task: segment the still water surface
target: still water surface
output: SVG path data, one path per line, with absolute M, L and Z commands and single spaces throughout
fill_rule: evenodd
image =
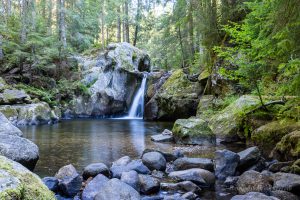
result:
M 158 148 L 157 145 L 161 148 L 173 148 L 167 144 L 158 144 L 151 142 L 150 137 L 152 135 L 160 133 L 166 128 L 171 128 L 173 123 L 161 122 L 146 122 L 142 120 L 119 120 L 109 119 L 105 120 L 101 119 L 77 119 L 73 120 L 63 121 L 60 123 L 52 125 L 45 125 L 21 127 L 25 137 L 37 144 L 40 150 L 40 158 L 36 167 L 35 172 L 42 177 L 55 175 L 59 168 L 63 166 L 72 163 L 80 172 L 87 164 L 98 162 L 102 162 L 108 165 L 115 160 L 123 156 L 127 155 L 133 158 L 140 156 L 145 148 Z

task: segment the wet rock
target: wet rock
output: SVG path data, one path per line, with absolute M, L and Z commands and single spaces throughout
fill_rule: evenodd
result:
M 57 192 L 58 188 L 58 186 L 59 182 L 57 178 L 53 177 L 44 177 L 42 180 L 44 184 L 48 187 L 48 189 L 54 192 Z
M 215 166 L 215 173 L 217 178 L 221 180 L 225 180 L 227 176 L 234 176 L 240 159 L 238 154 L 235 153 L 231 151 L 224 149 L 226 150 L 220 150 L 216 151 Z
M 228 187 L 235 186 L 236 186 L 236 184 L 239 178 L 238 176 L 229 176 L 229 178 L 228 176 L 224 182 L 224 185 Z
M 198 195 L 192 192 L 188 192 L 184 194 L 181 196 L 181 198 L 189 200 L 195 200 L 198 196 Z
M 145 196 L 140 200 L 162 200 L 165 198 L 163 196 L 159 195 L 155 195 L 153 196 Z
M 272 187 L 269 178 L 258 172 L 251 170 L 252 171 L 247 171 L 242 174 L 239 178 L 237 182 L 237 189 L 240 195 L 241 194 L 245 194 L 249 192 L 258 192 L 267 193 L 271 191 Z
M 181 197 L 181 195 L 177 193 L 178 194 L 169 195 L 164 197 L 163 200 L 187 200 L 185 198 Z
M 174 150 L 173 152 L 163 151 L 158 150 L 154 149 L 145 149 L 143 152 L 143 156 L 145 153 L 152 152 L 158 152 L 162 154 L 165 158 L 167 162 L 170 162 L 176 160 L 176 159 L 184 156 L 182 152 L 179 150 Z
M 240 158 L 240 163 L 239 161 L 238 169 L 241 171 L 243 171 L 249 168 L 258 162 L 261 157 L 261 154 L 259 148 L 255 146 L 256 147 L 252 147 L 245 149 L 245 150 L 238 153 L 238 154 Z
M 165 129 L 164 130 L 162 133 L 162 135 L 168 135 L 172 136 L 173 134 L 173 132 L 171 130 Z
M 151 172 L 148 168 L 148 167 L 143 164 L 142 161 L 143 160 L 133 160 L 128 163 L 129 164 L 123 165 L 118 165 L 114 164 L 110 169 L 110 170 L 112 173 L 112 177 L 117 178 L 121 178 L 121 176 L 123 172 L 127 172 L 133 170 L 140 174 L 150 174 Z
M 91 180 L 86 186 L 83 191 L 82 196 L 82 200 L 94 200 L 95 196 L 99 193 L 100 189 L 110 180 L 107 177 L 101 174 L 99 174 Z
M 140 200 L 141 198 L 139 193 L 134 189 L 132 187 L 121 181 L 118 179 L 114 178 L 105 183 L 103 187 L 101 187 L 98 193 L 95 197 L 94 199 L 97 200 L 107 200 L 109 199 L 114 200 L 112 199 L 119 200 Z
M 0 199 L 36 199 L 37 196 L 41 199 L 55 199 L 54 195 L 43 183 L 39 177 L 20 164 L 9 159 L 3 156 L 0 156 Z
M 184 182 L 174 183 L 160 183 L 162 184 L 160 186 L 162 190 L 170 192 L 178 192 L 182 193 L 189 192 L 197 193 L 201 191 L 201 188 L 197 186 L 197 185 L 190 181 L 182 181 Z
M 215 177 L 213 173 L 212 173 L 207 170 L 197 168 L 193 168 L 193 169 L 184 170 L 180 171 L 175 171 L 170 173 L 169 176 L 170 178 L 181 181 L 191 181 L 197 184 L 205 186 L 210 186 L 214 184 L 215 182 Z
M 268 196 L 262 193 L 256 192 L 250 192 L 244 195 L 238 195 L 234 196 L 231 200 L 281 200 L 275 197 Z
M 139 175 L 140 189 L 141 193 L 144 194 L 148 195 L 150 194 L 157 193 L 159 191 L 160 187 L 160 181 L 156 178 L 153 177 L 149 175 Z
M 297 195 L 300 195 L 300 176 L 295 174 L 278 172 L 279 173 L 275 173 L 273 177 L 274 182 L 273 186 L 273 190 L 282 190 L 286 191 L 291 192 Z
M 271 192 L 271 196 L 273 196 L 281 200 L 299 200 L 299 197 L 295 195 L 292 193 L 286 191 L 280 190 L 276 190 Z
M 123 172 L 121 176 L 121 181 L 122 181 L 127 184 L 131 186 L 133 188 L 138 191 L 140 191 L 140 187 L 139 176 L 137 172 L 133 170 L 132 170 L 128 172 Z
M 132 159 L 128 156 L 125 156 L 113 162 L 112 166 L 116 166 L 127 165 L 131 160 Z
M 98 175 L 98 174 L 102 174 L 108 177 L 109 177 L 110 173 L 109 169 L 108 168 L 105 164 L 101 163 L 95 163 L 91 164 L 84 168 L 83 173 L 83 177 L 86 181 L 89 177 L 94 177 Z
M 173 132 L 176 143 L 184 144 L 199 145 L 206 145 L 211 146 L 216 144 L 216 137 L 215 135 L 209 127 L 207 122 L 201 119 L 195 118 L 191 118 L 189 119 L 179 119 L 175 121 L 172 131 Z
M 297 130 L 286 135 L 277 143 L 271 154 L 271 157 L 283 161 L 294 160 L 300 157 L 300 130 Z
M 73 165 L 69 165 L 65 166 L 60 169 L 59 170 L 55 176 L 55 177 L 59 179 L 59 192 L 64 196 L 69 197 L 73 197 L 79 192 L 82 185 L 82 178 L 77 172 Z
M 164 178 L 165 176 L 164 172 L 155 170 L 153 170 L 151 174 L 153 177 L 160 179 Z
M 172 142 L 174 141 L 174 137 L 171 135 L 158 134 L 156 135 L 151 136 L 151 140 L 155 142 L 162 142 L 160 143 L 167 142 Z
M 270 171 L 276 173 L 276 172 L 280 172 L 282 168 L 289 166 L 291 166 L 293 163 L 293 161 L 289 161 L 287 162 L 276 162 L 270 165 L 268 169 Z
M 211 159 L 203 158 L 192 158 L 184 157 L 182 158 L 178 158 L 178 159 L 174 161 L 174 164 L 175 170 L 182 170 L 194 168 L 200 168 L 205 169 L 211 171 L 213 171 L 214 167 L 214 165 Z
M 22 136 L 23 134 L 20 129 L 19 129 L 12 124 L 5 116 L 6 115 L 3 115 L 0 111 L 0 134 L 14 135 L 18 136 Z
M 142 159 L 143 164 L 147 166 L 150 170 L 157 170 L 164 171 L 166 168 L 166 160 L 163 155 L 157 152 L 151 152 L 143 154 Z
M 2 155 L 10 159 L 20 163 L 24 166 L 28 168 L 29 170 L 33 170 L 34 169 L 39 158 L 39 150 L 37 146 L 32 142 L 27 139 L 23 138 L 13 135 L 0 134 L 0 155 Z

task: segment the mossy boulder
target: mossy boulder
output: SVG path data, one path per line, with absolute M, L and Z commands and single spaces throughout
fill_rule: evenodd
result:
M 296 130 L 300 130 L 300 122 L 296 122 L 293 120 L 280 120 L 278 121 L 274 121 L 260 127 L 253 131 L 251 138 L 257 145 L 263 146 L 264 149 L 268 151 L 268 150 L 272 150 L 276 144 L 277 143 L 286 135 Z M 287 136 L 281 144 L 285 144 L 287 139 L 288 141 L 292 135 L 288 136 L 288 138 Z M 279 145 L 278 148 L 283 146 Z M 292 137 L 296 137 L 296 134 L 295 136 Z
M 191 116 L 196 115 L 197 106 L 199 101 L 199 97 L 203 89 L 199 82 L 190 81 L 187 73 L 186 75 L 182 69 L 178 69 L 172 73 L 172 74 L 165 82 L 160 88 L 158 92 L 154 96 L 146 105 L 145 110 L 145 116 L 151 116 L 151 119 L 166 120 L 175 120 L 179 118 L 187 118 Z
M 54 200 L 56 199 L 54 195 L 43 183 L 39 177 L 31 172 L 20 164 L 9 159 L 3 156 L 0 156 L 0 199 L 7 200 L 12 199 L 21 200 L 33 200 L 37 199 L 50 200 Z
M 1 112 L 15 125 L 29 125 L 46 124 L 52 121 L 56 121 L 57 120 L 57 116 L 55 114 L 55 120 L 53 114 L 49 106 L 46 102 L 40 102 L 38 103 L 28 104 L 12 105 L 8 105 L 0 106 L 0 112 Z
M 212 116 L 209 120 L 209 125 L 213 132 L 220 137 L 220 139 L 226 142 L 232 142 L 236 141 L 240 139 L 240 137 L 238 133 L 240 128 L 241 128 L 243 119 L 244 119 L 246 113 L 252 109 L 255 108 L 260 105 L 259 97 L 255 96 L 245 95 L 239 98 L 232 103 L 224 109 L 221 111 Z
M 207 122 L 201 119 L 195 118 L 191 118 L 189 119 L 179 119 L 175 121 L 172 131 L 176 142 L 182 144 L 203 145 L 215 145 L 216 143 L 216 137 L 215 135 L 209 127 Z
M 292 160 L 296 159 L 300 157 L 300 126 L 298 131 L 296 131 L 292 132 L 284 136 L 276 145 L 272 152 L 273 157 L 279 160 L 284 161 Z

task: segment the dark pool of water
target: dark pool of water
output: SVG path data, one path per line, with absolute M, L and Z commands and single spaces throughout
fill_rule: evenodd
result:
M 71 163 L 80 171 L 88 164 L 96 162 L 102 162 L 108 165 L 113 161 L 123 156 L 128 155 L 134 158 L 140 156 L 145 148 L 172 148 L 172 146 L 165 144 L 156 144 L 150 141 L 150 136 L 161 132 L 166 128 L 171 128 L 173 124 L 164 122 L 147 122 L 140 120 L 114 120 L 92 119 L 77 119 L 73 120 L 63 121 L 60 123 L 52 125 L 45 125 L 21 127 L 25 137 L 37 144 L 40 150 L 40 158 L 36 167 L 35 172 L 42 177 L 55 175 L 59 168 L 63 166 Z

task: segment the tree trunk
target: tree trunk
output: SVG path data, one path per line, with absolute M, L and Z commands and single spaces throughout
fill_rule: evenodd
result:
M 47 25 L 47 35 L 52 35 L 52 11 L 53 7 L 52 0 L 49 0 L 48 3 L 47 8 L 48 6 L 48 10 Z
M 117 41 L 120 42 L 121 42 L 121 32 L 122 34 L 121 25 L 121 19 L 120 15 L 119 15 L 118 15 L 117 30 Z M 117 8 L 117 13 L 119 14 L 120 12 L 120 7 Z
M 125 9 L 125 42 L 126 42 L 130 43 L 130 39 L 129 28 L 129 7 L 128 3 L 129 5 L 129 0 L 125 0 L 125 7 L 124 5 Z
M 182 68 L 186 67 L 185 66 L 185 58 L 183 46 L 182 37 L 181 30 L 181 26 L 179 23 L 178 28 L 178 34 L 181 51 L 182 61 Z
M 103 4 L 101 8 L 101 27 L 102 41 L 102 46 L 103 50 L 105 46 L 105 31 L 104 33 L 105 28 L 105 24 L 104 11 L 104 1 Z
M 138 0 L 137 3 L 138 3 L 137 6 L 136 22 L 135 32 L 134 35 L 134 39 L 133 44 L 135 47 L 138 39 L 139 24 L 140 18 L 141 7 L 140 3 L 141 5 L 141 0 Z
M 2 61 L 4 57 L 4 55 L 2 47 L 3 36 L 1 34 L 0 36 L 0 61 Z
M 58 24 L 59 22 L 59 39 L 61 43 L 64 50 L 67 48 L 66 34 L 65 17 L 65 4 L 64 0 L 58 0 L 59 6 L 59 19 Z
M 106 45 L 107 47 L 110 41 L 109 40 L 109 28 L 107 24 L 106 29 Z
M 28 0 L 22 0 L 21 3 L 21 43 L 25 43 L 26 42 L 27 34 L 27 14 L 28 4 Z
M 194 29 L 193 12 L 193 0 L 190 0 L 189 3 L 188 15 L 189 33 L 189 43 L 191 51 L 191 57 L 193 61 L 194 52 L 195 54 L 194 43 Z

